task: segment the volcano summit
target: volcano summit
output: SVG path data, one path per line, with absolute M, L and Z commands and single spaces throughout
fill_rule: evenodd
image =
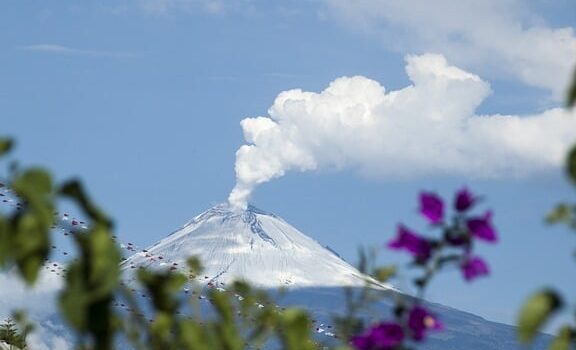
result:
M 342 259 L 333 252 L 299 231 L 277 216 L 250 206 L 245 210 L 233 209 L 225 203 L 212 208 L 197 216 L 181 228 L 147 249 L 134 255 L 124 262 L 124 266 L 179 269 L 185 266 L 187 258 L 194 256 L 200 259 L 204 268 L 203 273 L 209 281 L 227 283 L 240 278 L 258 287 L 271 288 L 284 286 L 297 288 L 308 287 L 339 287 L 343 286 L 360 287 L 368 285 L 378 288 L 390 288 L 363 274 Z

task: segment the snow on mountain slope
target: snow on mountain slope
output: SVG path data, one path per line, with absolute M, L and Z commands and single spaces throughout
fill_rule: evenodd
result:
M 265 288 L 285 286 L 290 287 L 300 287 L 361 286 L 368 284 L 374 287 L 391 288 L 378 282 L 363 274 L 329 250 L 296 229 L 279 217 L 262 211 L 252 206 L 243 211 L 231 210 L 227 204 L 221 204 L 210 209 L 196 217 L 181 228 L 152 246 L 133 255 L 122 264 L 125 270 L 133 269 L 137 267 L 182 269 L 186 268 L 187 257 L 196 256 L 202 262 L 204 269 L 202 278 L 208 282 L 227 283 L 237 279 L 243 279 L 256 286 Z

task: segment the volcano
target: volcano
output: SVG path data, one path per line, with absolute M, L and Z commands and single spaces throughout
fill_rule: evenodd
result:
M 365 275 L 346 262 L 335 253 L 299 231 L 281 218 L 251 206 L 244 210 L 231 209 L 226 203 L 212 208 L 197 216 L 176 231 L 152 246 L 137 253 L 124 262 L 123 267 L 168 268 L 180 270 L 186 267 L 186 260 L 192 256 L 199 258 L 203 265 L 203 277 L 211 282 L 226 283 L 236 280 L 244 280 L 257 287 L 266 288 L 289 287 L 293 288 L 314 287 L 362 287 L 367 285 L 376 288 L 392 288 Z
M 227 283 L 240 279 L 273 293 L 280 287 L 286 287 L 279 305 L 300 307 L 307 310 L 315 320 L 315 329 L 323 341 L 334 338 L 325 326 L 330 324 L 334 315 L 346 315 L 347 296 L 342 292 L 342 287 L 350 287 L 349 291 L 360 292 L 364 286 L 376 292 L 386 294 L 392 298 L 384 298 L 372 304 L 366 315 L 361 315 L 367 323 L 391 317 L 394 306 L 391 299 L 401 292 L 390 285 L 382 284 L 361 272 L 343 260 L 335 253 L 304 234 L 279 217 L 250 206 L 243 210 L 232 209 L 226 203 L 214 207 L 199 215 L 171 234 L 150 247 L 136 253 L 122 263 L 127 283 L 134 280 L 130 272 L 140 267 L 152 269 L 165 269 L 186 271 L 188 257 L 197 256 L 205 267 L 201 276 L 196 276 L 196 281 L 211 288 L 226 288 Z M 438 304 L 422 301 L 425 306 L 438 316 L 444 324 L 444 331 L 431 334 L 421 349 L 432 350 L 516 350 L 522 348 L 516 340 L 516 330 L 513 326 L 489 321 L 475 315 Z M 547 349 L 552 337 L 540 334 L 532 345 L 532 349 L 539 350 Z

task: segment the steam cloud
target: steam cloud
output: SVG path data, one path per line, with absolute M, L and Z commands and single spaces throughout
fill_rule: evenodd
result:
M 472 177 L 499 177 L 522 176 L 560 165 L 567 149 L 576 139 L 576 115 L 559 108 L 528 116 L 498 115 L 476 115 L 475 110 L 490 93 L 490 86 L 477 76 L 450 65 L 442 55 L 407 56 L 406 72 L 413 84 L 399 90 L 387 92 L 378 82 L 361 76 L 337 78 L 322 93 L 306 92 L 299 89 L 280 92 L 269 111 L 269 116 L 243 119 L 241 124 L 247 144 L 240 147 L 236 153 L 236 184 L 229 196 L 230 205 L 237 208 L 245 208 L 251 194 L 258 185 L 279 177 L 292 170 L 307 171 L 325 168 L 351 168 L 365 176 L 382 178 L 414 177 L 430 175 L 462 175 Z

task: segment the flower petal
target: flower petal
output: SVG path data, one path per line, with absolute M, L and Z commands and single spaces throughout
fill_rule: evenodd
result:
M 434 193 L 428 192 L 421 192 L 420 197 L 420 213 L 429 220 L 431 224 L 436 224 L 442 221 L 443 217 L 444 205 L 442 200 L 439 196 Z
M 491 220 L 492 213 L 488 210 L 483 217 L 478 217 L 472 218 L 467 220 L 466 224 L 468 229 L 473 236 L 479 239 L 489 242 L 497 242 L 497 235 L 496 231 L 492 225 Z
M 402 328 L 399 324 L 391 322 L 383 322 L 372 327 L 362 334 L 351 339 L 351 343 L 357 350 L 370 350 L 391 349 L 400 344 L 404 341 L 404 332 Z
M 489 268 L 486 262 L 482 258 L 478 257 L 468 257 L 461 266 L 461 270 L 463 274 L 464 279 L 467 281 L 471 281 L 479 277 L 484 276 L 489 274 Z
M 454 208 L 459 212 L 463 212 L 469 209 L 474 205 L 477 198 L 473 196 L 469 190 L 465 187 L 464 187 L 458 191 L 455 198 L 454 204 Z
M 399 250 L 406 250 L 411 254 L 417 259 L 421 261 L 427 261 L 430 257 L 432 248 L 431 244 L 428 240 L 421 236 L 411 231 L 403 225 L 399 225 L 397 235 L 393 240 L 388 243 L 388 247 L 392 249 Z

